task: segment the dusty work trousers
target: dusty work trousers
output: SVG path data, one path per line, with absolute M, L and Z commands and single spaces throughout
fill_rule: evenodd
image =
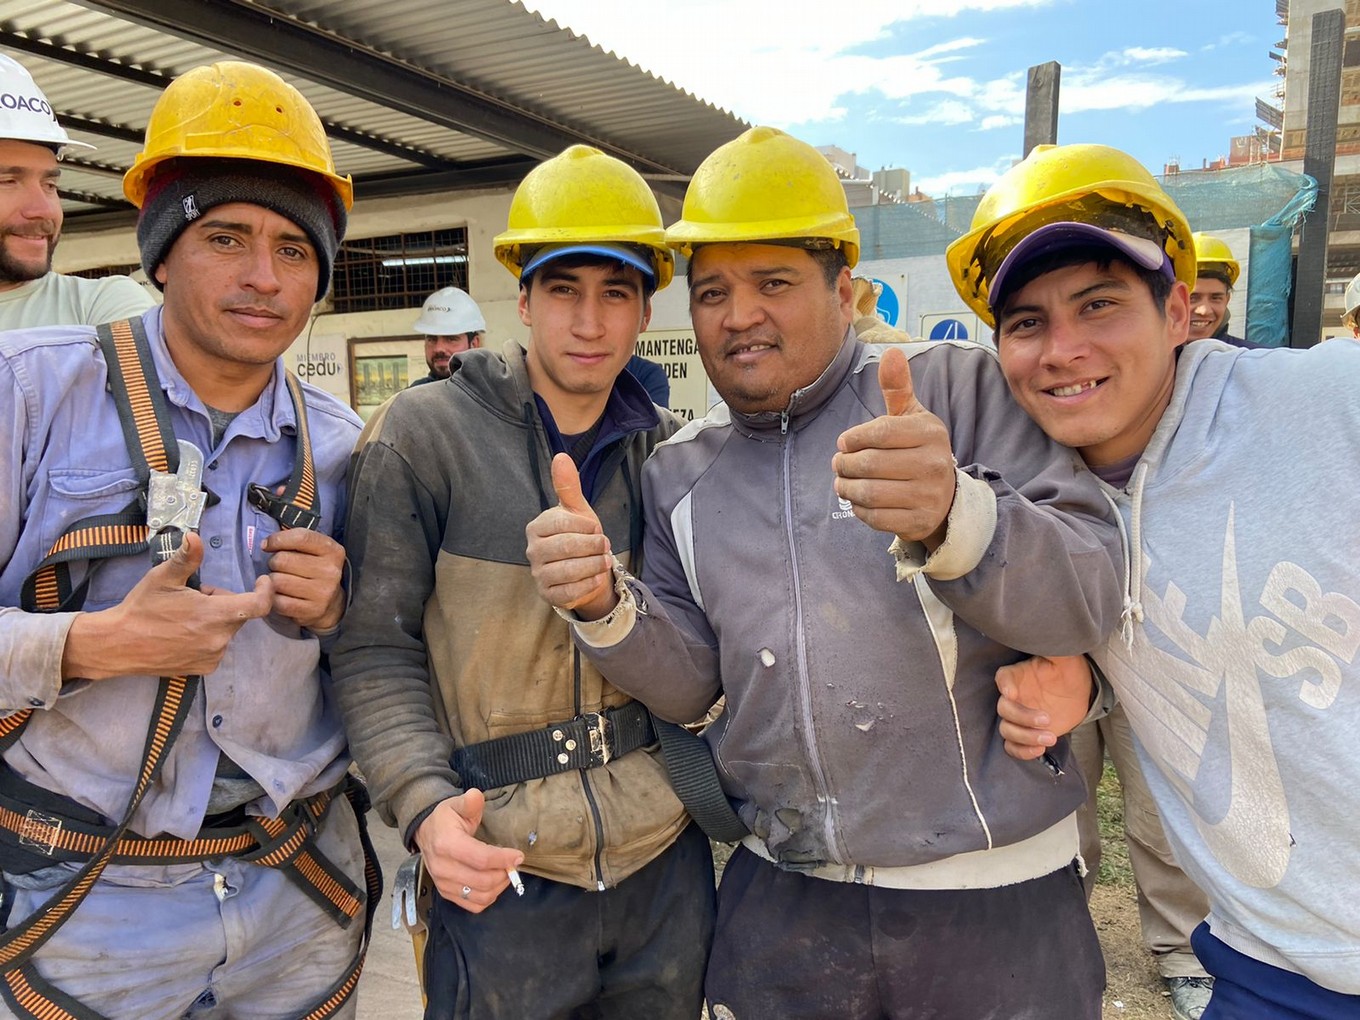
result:
M 506 890 L 487 910 L 475 915 L 435 896 L 425 957 L 428 1020 L 699 1020 L 703 975 L 713 928 L 714 876 L 710 844 L 697 825 L 691 824 L 665 852 L 615 887 L 601 891 L 587 890 L 524 873 L 525 896 Z
M 37 971 L 57 988 L 112 1020 L 291 1020 L 305 1013 L 349 969 L 364 931 L 362 912 L 345 930 L 281 871 L 228 858 L 205 862 L 160 866 L 110 866 L 72 916 L 36 954 Z M 315 839 L 318 849 L 363 891 L 365 887 L 362 851 L 354 812 L 344 796 L 336 796 Z M 10 923 L 17 923 L 46 901 L 70 873 L 65 866 L 25 876 L 4 876 Z M 338 1017 L 354 1016 L 353 996 Z M 0 1017 L 13 1016 L 0 1001 Z
M 710 1020 L 1099 1020 L 1105 977 L 1103 958 L 1075 864 L 1043 877 L 990 890 L 898 890 L 839 882 L 783 871 L 740 846 L 725 868 L 719 891 L 718 921 L 705 986 Z
M 1107 751 L 1122 786 L 1125 837 L 1136 887 L 1142 937 L 1163 978 L 1208 976 L 1191 949 L 1190 935 L 1209 912 L 1206 897 L 1176 863 L 1134 749 L 1131 728 L 1123 707 L 1117 704 L 1108 716 L 1077 728 L 1071 735 L 1071 752 L 1088 781 L 1089 797 L 1078 813 L 1081 853 L 1090 871 L 1086 880 L 1088 898 L 1096 880 L 1102 854 L 1095 796 Z

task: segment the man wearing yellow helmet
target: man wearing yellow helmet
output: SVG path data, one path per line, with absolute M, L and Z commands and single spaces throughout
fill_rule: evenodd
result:
M 1360 352 L 1353 344 L 1325 344 L 1311 350 L 1241 350 L 1210 339 L 1186 345 L 1195 267 L 1187 221 L 1146 170 L 1124 153 L 1094 144 L 1039 148 L 1000 180 L 979 206 L 973 230 L 948 251 L 958 291 L 994 325 L 1001 364 L 1016 398 L 1051 436 L 1079 449 L 1120 507 L 1129 537 L 1124 627 L 1091 657 L 1113 684 L 1133 729 L 1139 759 L 1177 860 L 1209 897 L 1209 918 L 1194 931 L 1192 946 L 1215 982 L 1203 1020 L 1336 1018 L 1360 1015 L 1360 907 L 1349 893 L 1360 865 L 1353 820 L 1360 809 L 1360 775 L 1353 743 L 1360 710 L 1356 647 L 1360 632 L 1354 478 L 1360 470 L 1360 417 L 1353 393 Z M 1091 681 L 1083 659 L 1021 664 L 999 674 L 1003 736 L 1020 758 L 1042 755 L 1077 719 L 1048 695 L 1084 698 Z
M 1228 334 L 1229 303 L 1240 272 L 1240 267 L 1231 250 L 1223 240 L 1209 233 L 1197 232 L 1191 235 L 1196 253 L 1197 277 L 1190 293 L 1191 316 L 1190 320 L 1189 341 L 1212 337 L 1237 347 L 1252 348 L 1260 346 Z
M 529 341 L 459 354 L 447 382 L 402 392 L 373 423 L 357 464 L 347 543 L 356 574 L 352 603 L 332 662 L 353 750 L 381 814 L 422 857 L 436 888 L 424 965 L 428 1016 L 568 1017 L 694 1019 L 700 1012 L 703 968 L 712 931 L 713 879 L 710 846 L 673 793 L 647 710 L 609 683 L 572 647 L 568 624 L 535 594 L 525 555 L 525 525 L 556 502 L 594 505 L 603 532 L 627 560 L 641 552 L 641 466 L 656 444 L 676 431 L 679 419 L 657 408 L 625 367 L 651 315 L 651 295 L 671 279 L 672 263 L 655 197 L 636 170 L 590 146 L 576 145 L 535 168 L 518 187 L 495 254 L 520 282 L 518 311 Z M 580 473 L 571 493 L 558 487 L 555 453 Z M 522 870 L 523 888 L 506 894 L 509 868 Z
M 351 198 L 350 180 L 336 174 L 320 120 L 302 96 L 274 73 L 252 64 L 225 62 L 187 71 L 166 88 L 151 113 L 144 147 L 124 181 L 125 194 L 140 210 L 137 232 L 144 268 L 164 294 L 164 305 L 116 324 L 0 333 L 0 385 L 14 417 L 0 452 L 0 695 L 4 720 L 0 848 L 6 916 L 0 990 L 13 1017 L 353 1016 L 352 992 L 361 962 L 367 882 L 356 816 L 343 792 L 349 761 L 323 658 L 344 609 L 343 550 L 336 540 L 344 508 L 344 476 L 360 421 L 337 400 L 290 377 L 281 358 L 326 290 Z
M 1035 646 L 1076 648 L 1116 624 L 1116 532 L 1094 482 L 1070 453 L 1047 441 L 1011 401 L 991 353 L 973 345 L 917 344 L 883 354 L 855 338 L 851 273 L 860 239 L 834 170 L 813 147 L 762 126 L 717 149 L 696 171 L 668 240 L 689 258 L 690 307 L 704 368 L 726 403 L 658 448 L 644 471 L 645 555 L 640 577 L 617 568 L 588 508 L 559 506 L 531 526 L 529 555 L 544 597 L 577 615 L 576 640 L 608 677 L 671 721 L 695 718 L 725 693 L 725 710 L 706 732 L 727 794 L 750 831 L 725 868 L 705 991 L 711 1017 L 840 1017 L 1099 1018 L 1104 969 L 1076 870 L 1076 810 L 1085 792 L 1062 748 L 1042 779 L 1006 761 L 996 734 L 993 670 Z

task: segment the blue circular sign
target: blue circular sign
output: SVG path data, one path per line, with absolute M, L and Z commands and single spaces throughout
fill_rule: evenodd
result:
M 877 300 L 876 311 L 879 317 L 890 326 L 897 327 L 900 313 L 900 302 L 893 289 L 883 280 L 876 278 L 871 278 L 873 282 L 879 286 L 880 290 Z
M 947 318 L 939 321 L 932 328 L 929 335 L 929 339 L 934 341 L 949 340 L 969 340 L 968 328 L 961 320 Z

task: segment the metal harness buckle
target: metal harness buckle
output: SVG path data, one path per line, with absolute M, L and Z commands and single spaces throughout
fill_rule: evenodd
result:
M 608 763 L 612 757 L 609 736 L 609 719 L 602 713 L 584 713 L 580 717 L 585 723 L 589 737 L 592 762 L 592 768 Z
M 38 850 L 47 856 L 51 857 L 63 827 L 63 822 L 61 818 L 45 814 L 30 808 L 25 817 L 18 832 L 20 845 Z

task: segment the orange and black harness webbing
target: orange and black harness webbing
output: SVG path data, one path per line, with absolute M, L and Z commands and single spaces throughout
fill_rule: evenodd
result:
M 312 845 L 316 828 L 334 797 L 328 792 L 293 804 L 277 819 L 248 819 L 233 831 L 207 830 L 194 840 L 150 839 L 129 832 L 129 824 L 182 728 L 201 685 L 201 677 L 162 677 L 138 775 L 124 818 L 114 827 L 86 825 L 74 819 L 26 809 L 24 803 L 0 800 L 0 839 L 36 848 L 56 862 L 84 862 L 41 910 L 0 935 L 0 993 L 17 1015 L 38 1020 L 102 1020 L 100 1015 L 46 982 L 32 965 L 32 955 L 71 915 L 109 863 L 164 863 L 233 855 L 263 866 L 280 868 L 345 928 L 366 904 L 365 933 L 352 964 L 304 1016 L 304 1020 L 326 1020 L 351 996 L 363 966 L 373 911 L 381 894 L 381 878 L 365 827 L 366 795 L 357 781 L 344 787 L 358 819 L 365 860 L 365 891 L 361 891 Z M 131 461 L 142 488 L 137 499 L 120 513 L 87 518 L 71 526 L 24 582 L 21 601 L 28 612 L 78 611 L 84 601 L 86 584 L 72 585 L 70 564 L 85 561 L 92 570 L 99 561 L 148 551 L 145 488 L 152 470 L 174 472 L 178 466 L 178 448 L 146 335 L 139 318 L 100 326 L 98 336 Z M 286 378 L 297 421 L 295 465 L 289 482 L 280 494 L 252 485 L 247 498 L 286 527 L 316 528 L 320 516 L 305 404 L 300 385 L 290 372 Z M 33 711 L 25 710 L 0 719 L 0 754 L 15 742 Z

